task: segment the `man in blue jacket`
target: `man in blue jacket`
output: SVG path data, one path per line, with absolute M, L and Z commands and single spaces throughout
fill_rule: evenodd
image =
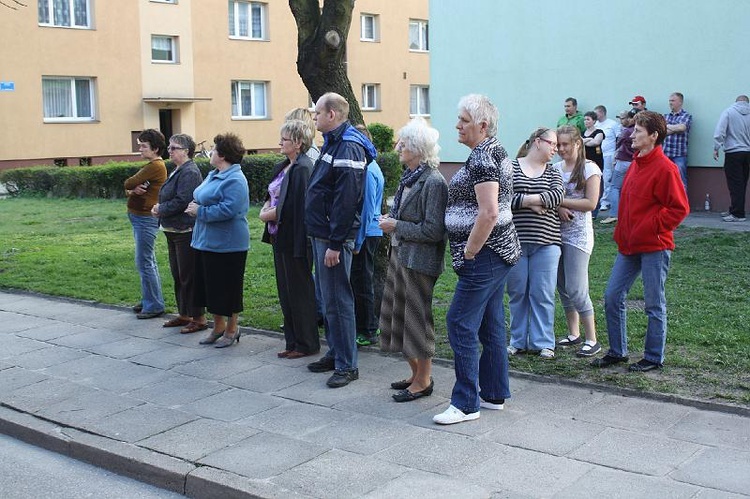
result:
M 305 222 L 308 234 L 311 238 L 317 278 L 316 283 L 322 303 L 325 325 L 325 333 L 330 350 L 320 359 L 307 366 L 313 372 L 335 371 L 326 384 L 332 388 L 345 386 L 358 378 L 354 301 L 350 278 L 354 241 L 360 226 L 364 183 L 367 165 L 376 158 L 376 151 L 371 142 L 347 121 L 349 104 L 341 95 L 326 92 L 316 103 L 314 117 L 317 130 L 323 133 L 324 143 L 309 182 L 305 205 Z

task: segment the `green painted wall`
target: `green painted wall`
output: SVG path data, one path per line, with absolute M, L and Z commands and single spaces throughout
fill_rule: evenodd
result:
M 712 158 L 712 134 L 721 111 L 733 103 L 738 94 L 750 94 L 750 0 L 611 0 L 607 1 L 587 0 L 432 0 L 430 4 L 431 101 L 432 123 L 441 133 L 442 161 L 463 163 L 469 151 L 455 140 L 456 104 L 461 96 L 470 93 L 485 93 L 500 109 L 499 138 L 512 156 L 537 125 L 554 126 L 563 112 L 564 98 L 577 97 L 582 113 L 601 103 L 607 107 L 610 118 L 628 107 L 629 100 L 636 94 L 645 96 L 649 110 L 667 113 L 669 93 L 680 90 L 685 96 L 684 108 L 693 115 L 688 161 L 691 166 L 719 166 Z

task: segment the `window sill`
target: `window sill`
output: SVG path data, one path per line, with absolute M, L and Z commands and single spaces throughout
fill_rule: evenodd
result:
M 232 40 L 241 41 L 262 42 L 266 42 L 270 41 L 269 38 L 258 38 L 246 37 L 229 35 L 228 39 Z
M 430 118 L 431 115 L 429 114 L 411 114 L 410 112 L 410 118 L 420 117 L 425 118 Z
M 68 29 L 77 30 L 93 30 L 95 29 L 91 26 L 61 26 L 50 24 L 38 24 L 39 27 L 46 28 Z
M 378 39 L 372 39 L 360 38 L 361 43 L 362 42 L 374 43 L 378 43 L 381 41 Z
M 231 119 L 233 121 L 265 121 L 270 120 L 270 117 L 266 116 L 253 117 L 243 116 L 232 116 Z
M 409 52 L 414 53 L 416 53 L 429 54 L 429 50 L 415 49 L 409 49 Z
M 154 64 L 174 65 L 178 65 L 181 63 L 178 61 L 174 61 L 156 60 L 151 60 L 151 63 Z
M 42 123 L 49 124 L 93 124 L 100 123 L 100 120 L 96 119 L 64 118 L 44 118 Z

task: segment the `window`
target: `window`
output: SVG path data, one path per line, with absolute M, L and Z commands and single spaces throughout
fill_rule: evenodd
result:
M 177 63 L 178 61 L 177 44 L 177 37 L 157 35 L 152 35 L 151 40 L 151 56 L 152 62 L 162 62 Z
M 428 30 L 428 22 L 420 20 L 411 20 L 409 24 L 409 50 L 414 51 L 429 51 Z
M 95 102 L 94 95 L 95 87 L 93 78 L 65 77 L 43 77 L 42 81 L 44 122 L 94 121 L 95 117 Z
M 429 86 L 412 85 L 410 88 L 410 115 L 415 116 L 430 116 L 429 90 Z
M 38 21 L 39 25 L 60 27 L 91 28 L 90 11 L 90 0 L 38 0 Z
M 375 110 L 379 109 L 379 85 L 375 84 L 362 84 L 362 93 L 361 108 L 363 111 L 370 110 Z
M 177 2 L 177 0 L 150 0 L 151 2 L 160 3 L 165 3 L 176 4 Z
M 379 41 L 378 16 L 370 14 L 361 14 L 361 41 Z
M 232 113 L 232 118 L 267 118 L 266 87 L 266 82 L 242 81 L 233 81 L 231 85 Z
M 257 2 L 237 1 L 229 0 L 229 33 L 230 37 L 235 38 L 255 40 L 267 40 L 266 15 L 266 4 Z

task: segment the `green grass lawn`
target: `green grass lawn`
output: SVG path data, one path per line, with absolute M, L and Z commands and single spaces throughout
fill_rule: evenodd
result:
M 677 232 L 677 244 L 667 285 L 669 327 L 665 368 L 662 372 L 645 375 L 589 369 L 587 360 L 577 359 L 572 352 L 558 348 L 556 360 L 544 361 L 533 355 L 511 358 L 511 367 L 515 370 L 656 392 L 728 402 L 750 407 L 750 305 L 750 233 L 734 233 L 698 228 L 680 228 Z M 139 299 L 139 280 L 133 264 L 133 239 L 123 200 L 11 198 L 0 202 L 0 287 L 96 301 L 116 305 L 131 305 Z M 245 309 L 241 318 L 242 325 L 275 331 L 283 321 L 278 305 L 270 246 L 259 242 L 263 226 L 257 218 L 258 208 L 253 207 L 250 214 L 251 242 L 245 278 Z M 591 296 L 595 304 L 600 342 L 606 347 L 606 331 L 603 312 L 603 293 L 616 251 L 612 238 L 612 227 L 596 227 L 597 240 L 590 268 Z M 438 281 L 434 300 L 438 356 L 451 359 L 451 350 L 446 340 L 445 317 L 456 281 L 456 275 L 448 268 Z M 642 354 L 646 317 L 638 305 L 643 296 L 639 280 L 629 296 L 634 309 L 629 313 L 629 342 L 632 356 L 636 361 Z M 174 309 L 173 289 L 168 267 L 165 238 L 158 236 L 157 253 L 167 306 Z M 558 337 L 565 334 L 564 314 L 558 304 L 556 331 Z

